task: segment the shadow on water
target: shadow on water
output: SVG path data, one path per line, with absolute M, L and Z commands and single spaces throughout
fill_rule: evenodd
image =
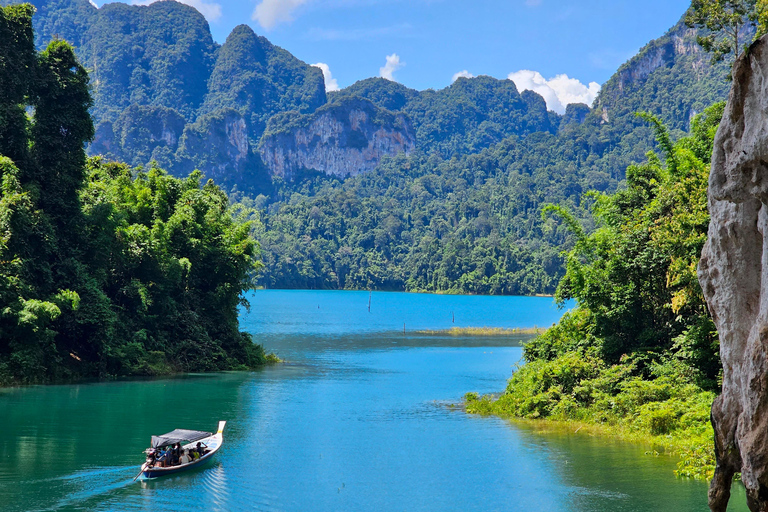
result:
M 679 459 L 677 455 L 656 452 L 641 443 L 634 443 L 573 431 L 571 427 L 549 423 L 544 427 L 533 422 L 512 420 L 507 423 L 517 431 L 525 442 L 538 447 L 552 463 L 552 467 L 561 480 L 568 483 L 570 500 L 574 511 L 610 510 L 619 511 L 640 510 L 671 511 L 692 509 L 691 503 L 702 502 L 702 508 L 706 510 L 706 483 L 701 481 L 675 478 L 672 473 Z M 744 487 L 738 482 L 733 484 L 731 501 L 728 511 L 747 511 Z M 671 487 L 674 483 L 674 492 L 663 492 Z

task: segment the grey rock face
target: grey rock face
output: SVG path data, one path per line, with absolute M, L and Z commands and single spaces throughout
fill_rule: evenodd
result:
M 753 511 L 768 511 L 768 236 L 768 105 L 768 39 L 762 38 L 751 47 L 750 51 L 735 63 L 733 84 L 723 119 L 716 136 L 709 182 L 709 207 L 711 218 L 708 237 L 699 266 L 699 279 L 719 333 L 723 368 L 723 388 L 712 409 L 717 465 L 709 493 L 710 509 L 717 512 L 726 510 L 733 474 L 740 471 L 747 491 L 749 509 Z
M 415 148 L 415 134 L 405 116 L 380 109 L 367 100 L 353 98 L 325 106 L 313 114 L 278 120 L 279 131 L 270 132 L 269 126 L 259 147 L 261 157 L 272 176 L 278 176 L 290 181 L 301 171 L 315 171 L 342 178 L 373 170 L 384 156 L 393 156 L 401 152 L 408 154 Z

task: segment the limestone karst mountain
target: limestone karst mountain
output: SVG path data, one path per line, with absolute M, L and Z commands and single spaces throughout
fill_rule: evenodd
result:
M 542 97 L 530 91 L 519 91 L 513 82 L 484 76 L 471 79 L 461 78 L 445 89 L 417 91 L 381 78 L 366 79 L 329 96 L 331 100 L 347 97 L 365 98 L 382 110 L 380 118 L 389 118 L 388 111 L 403 116 L 412 129 L 414 140 L 369 152 L 363 166 L 353 138 L 324 135 L 321 143 L 290 147 L 297 137 L 286 137 L 278 122 L 314 113 L 321 106 L 338 119 L 346 108 L 336 101 L 327 102 L 321 71 L 297 59 L 244 25 L 235 28 L 222 46 L 213 41 L 206 19 L 190 6 L 170 0 L 147 5 L 107 4 L 98 9 L 87 0 L 32 0 L 38 11 L 34 19 L 38 47 L 57 36 L 71 41 L 92 76 L 96 136 L 88 152 L 143 166 L 153 160 L 180 176 L 198 168 L 221 183 L 254 193 L 269 190 L 273 176 L 285 177 L 285 169 L 276 153 L 291 152 L 297 168 L 311 164 L 310 170 L 334 176 L 351 176 L 375 168 L 379 158 L 410 147 L 445 158 L 479 152 L 511 136 L 574 131 L 582 123 L 589 127 L 590 170 L 605 173 L 619 181 L 627 163 L 640 160 L 653 143 L 648 130 L 632 116 L 637 109 L 658 113 L 672 128 L 685 129 L 691 116 L 724 95 L 727 88 L 723 66 L 713 67 L 695 42 L 695 32 L 679 22 L 669 33 L 647 45 L 605 84 L 593 111 L 572 105 L 564 117 L 548 111 Z M 383 140 L 395 140 L 404 134 L 379 122 L 365 127 L 366 132 L 387 133 Z M 271 126 L 289 146 L 278 149 L 275 138 L 260 142 L 269 121 Z M 353 141 L 353 147 L 346 147 L 341 139 Z M 0 0 L 3 5 L 19 0 Z M 268 152 L 269 162 L 261 160 Z

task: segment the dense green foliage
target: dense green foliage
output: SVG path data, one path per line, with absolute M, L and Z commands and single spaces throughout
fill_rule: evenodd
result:
M 578 107 L 571 105 L 557 133 L 541 132 L 509 137 L 477 154 L 446 159 L 434 153 L 388 159 L 372 172 L 340 182 L 319 180 L 300 189 L 286 188 L 276 204 L 269 205 L 263 218 L 265 231 L 259 235 L 264 250 L 265 270 L 259 282 L 267 287 L 310 288 L 365 288 L 507 294 L 553 293 L 558 280 L 564 271 L 559 253 L 573 241 L 555 221 L 541 221 L 541 208 L 550 200 L 567 205 L 588 223 L 589 213 L 580 209 L 583 191 L 614 191 L 625 176 L 615 166 L 641 160 L 640 149 L 650 147 L 641 128 L 634 129 L 635 117 L 628 118 L 623 106 L 615 107 L 616 121 L 605 124 L 595 111 L 578 113 Z M 605 102 L 617 101 L 609 87 L 600 98 Z M 369 97 L 376 98 L 374 84 L 387 82 L 367 82 Z M 662 98 L 671 107 L 681 92 Z M 378 97 L 399 89 L 386 84 Z M 627 84 L 624 88 L 645 91 L 641 84 Z M 643 105 L 642 99 L 635 99 L 633 105 Z M 673 71 L 659 70 L 664 75 Z
M 33 46 L 30 5 L 0 8 L 0 113 L 6 121 L 0 125 L 0 383 L 33 382 L 70 377 L 151 374 L 180 370 L 212 370 L 254 365 L 264 361 L 263 350 L 238 329 L 237 317 L 241 291 L 250 287 L 250 276 L 258 267 L 258 248 L 250 234 L 251 224 L 234 221 L 227 196 L 212 181 L 202 186 L 199 172 L 182 181 L 156 168 L 136 173 L 124 165 L 86 159 L 84 145 L 95 133 L 88 110 L 91 105 L 87 71 L 78 63 L 71 45 L 56 40 L 38 54 Z M 29 118 L 24 108 L 33 108 Z
M 706 474 L 713 469 L 709 408 L 717 390 L 720 367 L 717 336 L 696 277 L 696 269 L 709 222 L 706 200 L 706 188 L 714 134 L 723 112 L 722 102 L 708 109 L 693 122 L 691 135 L 672 144 L 665 128 L 654 117 L 646 116 L 655 126 L 665 161 L 650 153 L 647 163 L 627 168 L 627 188 L 613 194 L 592 194 L 597 228 L 589 235 L 564 207 L 550 207 L 548 211 L 563 216 L 577 235 L 577 241 L 567 258 L 567 272 L 558 287 L 557 296 L 560 300 L 576 298 L 578 307 L 546 333 L 524 346 L 525 364 L 514 373 L 504 394 L 497 402 L 473 400 L 469 410 L 527 417 L 549 417 L 619 425 L 628 430 L 677 440 L 677 447 L 695 451 L 680 467 L 683 474 Z
M 541 221 L 541 207 L 546 202 L 564 203 L 586 223 L 591 215 L 580 208 L 583 191 L 613 192 L 624 181 L 626 167 L 643 160 L 647 151 L 655 147 L 652 129 L 634 113 L 641 110 L 656 113 L 677 137 L 690 128 L 690 119 L 706 107 L 727 97 L 727 64 L 713 65 L 681 21 L 668 34 L 648 44 L 604 85 L 592 110 L 584 105 L 569 105 L 564 116 L 546 112 L 539 96 L 527 91 L 516 95 L 513 82 L 483 77 L 458 80 L 445 90 L 417 92 L 385 79 L 366 79 L 329 96 L 333 99 L 354 96 L 364 96 L 379 107 L 404 114 L 414 122 L 420 152 L 411 157 L 387 160 L 370 173 L 341 182 L 320 180 L 279 187 L 276 197 L 258 200 L 266 231 L 259 235 L 264 250 L 265 270 L 260 282 L 267 287 L 350 288 L 374 288 L 485 293 L 552 293 L 564 270 L 558 253 L 572 242 L 554 220 Z
M 583 175 L 565 160 L 580 148 L 554 145 L 557 140 L 552 134 L 535 134 L 521 141 L 515 137 L 479 154 L 446 161 L 435 155 L 398 156 L 384 161 L 377 170 L 340 182 L 309 182 L 302 191 L 287 194 L 282 203 L 271 206 L 263 220 L 263 230 L 256 233 L 264 252 L 265 268 L 259 282 L 268 287 L 409 290 L 443 291 L 462 293 L 519 294 L 553 293 L 562 268 L 561 247 L 570 240 L 565 226 L 552 220 L 545 222 L 540 219 L 541 206 L 554 199 L 578 209 L 581 192 L 589 188 L 606 189 L 617 184 L 604 174 L 591 172 Z M 539 166 L 519 158 L 520 152 L 539 154 Z
M 691 7 L 686 14 L 685 21 L 688 26 L 707 28 L 708 34 L 697 36 L 697 41 L 704 49 L 712 54 L 712 62 L 722 61 L 728 54 L 733 54 L 734 59 L 741 53 L 743 43 L 749 43 L 749 37 L 755 30 L 757 24 L 765 22 L 761 18 L 764 13 L 765 3 L 758 0 L 692 0 Z

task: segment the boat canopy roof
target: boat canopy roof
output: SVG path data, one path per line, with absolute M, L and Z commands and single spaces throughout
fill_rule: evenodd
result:
M 213 434 L 209 432 L 199 431 L 180 429 L 176 429 L 171 432 L 158 436 L 152 436 L 151 443 L 152 448 L 159 448 L 177 443 L 188 442 L 193 442 L 212 436 Z

